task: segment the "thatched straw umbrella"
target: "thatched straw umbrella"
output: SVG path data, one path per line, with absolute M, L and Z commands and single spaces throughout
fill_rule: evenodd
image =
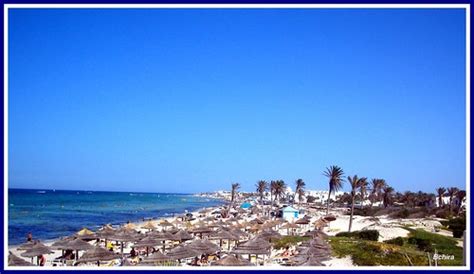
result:
M 310 223 L 310 218 L 306 216 L 302 218 L 297 220 L 295 223 L 296 224 L 300 226 L 305 229 L 307 228 Z
M 19 257 L 15 255 L 10 251 L 9 250 L 8 262 L 8 266 L 35 266 L 35 265 L 31 263 L 26 261 Z
M 199 252 L 201 256 L 201 254 L 213 254 L 219 251 L 220 251 L 220 247 L 213 243 L 205 239 L 199 239 L 201 240 L 196 240 L 187 245 L 189 246 L 188 247 Z
M 36 242 L 32 247 L 24 252 L 25 253 L 19 254 L 23 257 L 29 257 L 32 259 L 32 263 L 34 257 L 37 257 L 37 264 L 39 264 L 39 256 L 43 255 L 44 254 L 49 254 L 54 253 L 50 248 L 39 242 Z
M 78 239 L 73 240 L 65 243 L 63 247 L 64 250 L 76 250 L 76 258 L 79 258 L 79 250 L 89 250 L 93 248 L 93 246 L 86 242 L 78 238 Z
M 146 253 L 148 257 L 149 251 L 149 247 L 152 247 L 157 246 L 162 244 L 162 241 L 157 239 L 152 235 L 149 235 L 144 238 L 140 240 L 132 246 L 135 247 L 146 247 Z
M 248 232 L 255 233 L 261 230 L 262 229 L 262 225 L 258 224 L 255 224 L 247 230 L 250 231 Z
M 19 250 L 26 250 L 31 249 L 34 245 L 36 243 L 41 242 L 38 240 L 34 241 L 29 241 L 21 245 L 16 249 Z
M 245 238 L 249 237 L 248 233 L 244 232 L 239 229 L 235 228 L 230 228 L 228 231 L 235 235 L 239 237 L 239 239 Z
M 219 244 L 222 248 L 223 240 L 227 240 L 228 246 L 228 250 L 230 250 L 230 241 L 232 240 L 236 242 L 239 240 L 239 236 L 230 232 L 231 231 L 221 230 L 220 230 L 210 235 L 210 239 L 214 239 L 219 240 Z
M 249 261 L 242 258 L 237 258 L 237 257 L 233 255 L 229 255 L 224 258 L 212 263 L 211 265 L 216 266 L 249 266 L 253 265 Z
M 336 219 L 337 218 L 333 215 L 327 215 L 323 217 L 323 219 L 329 222 L 335 221 Z
M 203 234 L 208 234 L 212 232 L 213 230 L 207 226 L 198 226 L 189 230 L 189 232 L 195 235 L 199 234 L 201 239 L 203 238 Z
M 236 254 L 247 254 L 249 257 L 249 262 L 251 258 L 251 255 L 255 254 L 258 258 L 258 255 L 269 255 L 271 247 L 271 246 L 268 241 L 265 240 L 258 237 L 254 237 L 254 238 L 247 241 L 239 245 L 232 250 L 231 253 Z
M 73 235 L 75 237 L 84 240 L 92 240 L 97 238 L 97 235 L 92 231 L 86 228 L 84 228 L 82 229 Z
M 190 234 L 187 232 L 183 230 L 180 230 L 174 234 L 174 240 L 181 242 L 193 239 L 194 237 Z
M 105 246 L 107 246 L 107 241 L 108 239 L 116 234 L 116 231 L 111 225 L 107 224 L 98 230 L 97 233 L 96 232 L 98 238 L 106 240 L 105 241 Z
M 126 223 L 128 224 L 123 225 L 123 227 L 122 228 L 129 231 L 134 230 L 136 230 L 136 225 L 130 222 Z
M 173 227 L 175 226 L 168 221 L 169 220 L 164 219 L 162 220 L 157 224 L 162 227 L 163 227 L 163 230 L 165 230 L 169 227 Z
M 78 261 L 79 262 L 91 262 L 96 261 L 98 266 L 100 266 L 100 261 L 108 261 L 116 259 L 119 259 L 121 256 L 98 246 L 94 246 L 93 248 L 85 252 L 82 256 Z
M 284 225 L 280 228 L 285 229 L 287 229 L 287 235 L 290 235 L 290 228 L 291 230 L 291 235 L 294 235 L 294 231 L 300 227 L 297 224 L 293 223 L 288 223 Z
M 190 258 L 201 255 L 199 252 L 187 246 L 187 245 L 182 244 L 172 249 L 167 253 L 165 254 L 171 258 L 171 260 L 176 260 L 180 261 L 182 259 Z
M 135 233 L 134 230 L 128 230 L 122 229 L 117 231 L 115 231 L 117 232 L 113 235 L 109 237 L 109 240 L 118 241 L 116 242 L 121 242 L 121 254 L 123 254 L 124 242 L 135 242 L 137 239 L 136 231 Z
M 65 249 L 66 244 L 73 240 L 75 238 L 71 237 L 65 237 L 67 238 L 62 238 L 59 240 L 55 242 L 51 245 L 51 248 L 57 250 L 65 250 L 66 248 Z
M 317 220 L 314 224 L 316 230 L 321 230 L 325 227 L 327 226 L 328 222 L 329 221 L 327 221 L 322 218 L 321 218 Z
M 152 237 L 156 240 L 161 241 L 163 246 L 163 252 L 165 252 L 166 245 L 166 241 L 173 240 L 175 240 L 175 236 L 169 232 L 167 231 L 164 231 L 160 232 L 155 232 L 151 233 Z
M 147 229 L 150 231 L 158 229 L 157 228 L 157 226 L 150 221 L 147 222 L 147 223 L 142 226 L 142 228 Z
M 146 264 L 156 263 L 160 263 L 172 260 L 171 256 L 165 255 L 159 251 L 156 251 L 151 255 L 143 259 L 142 263 L 143 262 Z
M 305 217 L 302 218 L 297 220 L 295 223 L 295 224 L 302 225 L 308 225 L 310 222 L 310 218 L 309 218 L 305 216 Z
M 271 229 L 268 229 L 264 230 L 256 236 L 258 237 L 266 240 L 271 242 L 273 240 L 277 240 L 282 238 L 282 235 L 276 231 L 275 231 Z

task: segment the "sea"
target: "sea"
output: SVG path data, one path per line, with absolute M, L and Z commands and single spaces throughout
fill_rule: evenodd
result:
M 29 232 L 33 233 L 33 238 L 45 241 L 71 235 L 85 227 L 94 231 L 106 224 L 119 225 L 129 221 L 134 222 L 163 217 L 168 217 L 205 208 L 224 204 L 223 200 L 195 196 L 191 194 L 161 193 L 117 192 L 89 191 L 15 189 L 14 189 L 8 189 L 8 245 L 17 245 L 25 242 L 26 236 Z

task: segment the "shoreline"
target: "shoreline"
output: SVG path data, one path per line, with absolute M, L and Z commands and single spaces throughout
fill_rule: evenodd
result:
M 98 229 L 107 224 L 109 224 L 115 227 L 119 227 L 125 225 L 123 224 L 132 223 L 137 225 L 146 223 L 148 221 L 159 221 L 166 218 L 173 218 L 176 216 L 188 213 L 192 213 L 194 214 L 198 212 L 204 208 L 210 208 L 208 207 L 201 207 L 188 211 L 186 208 L 179 212 L 174 212 L 170 213 L 166 212 L 161 213 L 161 216 L 142 217 L 134 219 L 133 217 L 125 221 L 114 221 L 107 223 L 98 223 L 91 225 L 78 227 L 76 231 L 72 232 L 74 233 L 80 230 L 85 227 L 86 228 L 94 231 Z M 121 191 L 123 192 L 109 191 L 92 191 L 98 193 L 102 192 L 107 193 L 119 193 L 138 194 L 142 193 L 145 194 L 176 195 L 180 196 L 181 195 L 191 197 L 196 197 L 204 199 L 209 199 L 215 201 L 220 203 L 212 207 L 219 207 L 226 204 L 227 200 L 222 197 L 203 196 L 198 193 L 182 194 L 184 193 L 168 193 L 148 192 L 150 193 L 141 192 Z M 64 237 L 70 236 L 71 232 L 66 232 L 65 230 L 65 235 L 49 238 L 40 238 L 42 237 L 35 238 L 35 231 L 31 231 L 33 234 L 33 239 L 38 240 L 43 243 L 52 242 L 56 241 Z M 16 243 L 18 241 L 14 241 L 15 243 L 11 243 L 10 239 L 7 237 L 5 241 L 8 248 L 12 247 L 16 247 L 24 244 L 26 239 L 26 235 L 21 235 L 19 239 L 23 239 L 20 243 Z M 33 191 L 43 191 L 52 192 L 59 191 L 76 192 L 76 190 L 64 190 L 42 189 L 16 189 L 16 188 L 12 190 Z M 7 220 L 7 231 L 9 227 L 9 220 Z M 79 190 L 82 192 L 90 192 L 85 190 Z

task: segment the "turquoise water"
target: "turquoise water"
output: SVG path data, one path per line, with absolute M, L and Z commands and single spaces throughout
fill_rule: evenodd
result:
M 32 232 L 34 239 L 47 240 L 70 235 L 85 227 L 94 230 L 107 223 L 120 224 L 130 221 L 140 221 L 144 219 L 161 217 L 184 213 L 186 210 L 191 211 L 224 203 L 219 200 L 197 197 L 187 194 L 145 193 L 123 192 L 104 192 L 82 191 L 9 189 L 8 224 L 8 233 L 9 245 L 23 243 L 28 232 Z

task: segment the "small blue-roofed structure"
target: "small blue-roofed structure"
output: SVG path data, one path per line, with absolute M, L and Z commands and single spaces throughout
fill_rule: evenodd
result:
M 248 202 L 243 203 L 240 207 L 240 208 L 245 209 L 247 209 L 253 206 Z
M 287 220 L 291 220 L 296 219 L 299 217 L 299 211 L 290 206 L 288 206 L 281 209 L 281 211 L 282 215 L 281 215 L 283 219 Z

